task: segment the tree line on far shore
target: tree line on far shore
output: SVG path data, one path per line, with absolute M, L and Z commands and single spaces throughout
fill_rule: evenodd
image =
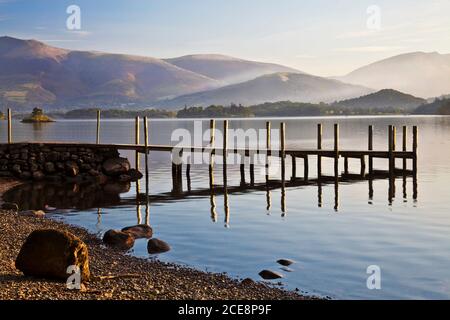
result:
M 385 108 L 381 109 L 377 108 L 351 108 L 335 104 L 317 103 L 319 104 L 285 101 L 266 103 L 250 106 L 245 106 L 233 104 L 227 106 L 217 105 L 213 105 L 206 107 L 185 107 L 181 110 L 175 111 L 155 109 L 132 110 L 116 109 L 103 109 L 101 114 L 102 118 L 119 118 L 123 119 L 148 116 L 150 118 L 238 118 L 261 117 L 283 117 L 306 116 L 361 115 L 405 114 L 427 114 L 450 115 L 450 98 L 436 99 L 430 103 L 422 105 L 412 111 L 396 107 Z M 91 119 L 95 118 L 98 109 L 93 108 L 87 109 L 77 109 L 65 112 L 49 112 L 47 115 L 55 119 Z M 4 114 L 0 111 L 0 119 L 5 119 Z M 19 114 L 15 114 L 16 119 L 22 116 Z

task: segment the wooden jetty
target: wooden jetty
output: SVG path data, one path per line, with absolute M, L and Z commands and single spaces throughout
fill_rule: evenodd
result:
M 322 158 L 330 158 L 334 160 L 334 178 L 337 182 L 340 177 L 350 176 L 348 163 L 349 159 L 356 159 L 360 161 L 360 170 L 358 177 L 363 180 L 377 174 L 373 166 L 374 158 L 388 159 L 388 175 L 393 178 L 400 171 L 406 174 L 411 174 L 416 177 L 417 169 L 418 131 L 417 125 L 412 127 L 412 138 L 411 149 L 408 150 L 407 132 L 409 128 L 402 126 L 402 150 L 396 150 L 396 129 L 392 124 L 387 128 L 388 132 L 387 148 L 383 150 L 374 150 L 373 137 L 373 125 L 368 126 L 367 145 L 367 150 L 355 150 L 341 149 L 339 142 L 339 125 L 334 123 L 333 132 L 333 149 L 323 149 L 322 138 L 323 128 L 322 124 L 317 124 L 317 148 L 306 149 L 286 147 L 285 135 L 286 129 L 285 123 L 280 123 L 279 131 L 280 135 L 279 148 L 274 151 L 271 147 L 271 135 L 272 127 L 270 122 L 266 122 L 266 143 L 265 148 L 229 148 L 227 143 L 228 131 L 228 120 L 223 121 L 223 134 L 224 138 L 222 147 L 215 147 L 215 138 L 216 120 L 210 120 L 210 130 L 211 134 L 208 146 L 187 146 L 155 145 L 149 143 L 149 130 L 147 117 L 143 118 L 144 144 L 140 143 L 140 119 L 136 116 L 135 123 L 135 138 L 132 144 L 121 144 L 101 143 L 100 129 L 101 116 L 98 110 L 97 115 L 95 143 L 45 141 L 47 142 L 22 142 L 23 143 L 50 146 L 100 148 L 105 147 L 120 150 L 130 150 L 135 151 L 136 165 L 139 169 L 139 154 L 144 154 L 145 160 L 146 194 L 148 194 L 149 167 L 148 154 L 153 151 L 172 153 L 172 159 L 177 152 L 179 156 L 184 153 L 206 153 L 210 155 L 209 167 L 209 182 L 210 190 L 214 191 L 215 187 L 214 178 L 214 160 L 217 155 L 223 157 L 223 185 L 227 189 L 227 163 L 226 159 L 228 154 L 237 154 L 241 155 L 240 171 L 241 175 L 241 186 L 246 186 L 245 177 L 245 158 L 249 158 L 250 186 L 255 186 L 255 166 L 254 159 L 255 155 L 265 155 L 266 161 L 265 167 L 266 171 L 265 176 L 266 184 L 273 183 L 273 177 L 269 176 L 270 159 L 274 157 L 279 158 L 281 168 L 278 180 L 282 189 L 286 187 L 286 158 L 290 157 L 292 162 L 291 169 L 292 169 L 290 181 L 297 181 L 297 158 L 303 159 L 303 181 L 310 181 L 309 160 L 314 156 L 317 160 L 317 180 L 321 181 L 323 168 L 322 163 Z M 173 190 L 181 192 L 183 183 L 183 163 L 176 163 L 172 160 L 172 178 Z M 8 144 L 20 144 L 21 142 L 13 142 L 13 138 L 11 110 L 8 108 Z M 190 182 L 191 162 L 185 164 L 185 171 L 189 191 L 191 187 Z M 339 173 L 339 159 L 344 158 L 344 173 Z M 402 159 L 402 168 L 395 168 L 396 159 Z M 407 170 L 407 160 L 412 160 L 412 170 Z M 368 162 L 368 172 L 366 175 L 366 158 Z

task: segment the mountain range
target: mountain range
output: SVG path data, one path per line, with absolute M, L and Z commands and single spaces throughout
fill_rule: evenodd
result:
M 422 97 L 428 97 L 450 93 L 450 56 L 436 53 L 414 53 L 393 57 L 361 68 L 343 77 L 329 78 L 314 76 L 292 68 L 276 64 L 257 62 L 216 54 L 191 55 L 168 59 L 88 51 L 79 51 L 56 48 L 35 40 L 23 40 L 5 36 L 0 38 L 0 104 L 24 110 L 37 106 L 56 109 L 66 109 L 78 107 L 108 107 L 117 106 L 129 108 L 156 107 L 179 109 L 187 105 L 227 104 L 231 103 L 254 104 L 284 100 L 304 102 L 331 102 L 359 97 L 387 87 Z
M 450 92 L 450 54 L 440 54 L 436 52 L 427 53 L 423 52 L 413 52 L 392 57 L 376 62 L 360 68 L 342 77 L 337 77 L 336 79 L 349 83 L 366 86 L 377 90 L 382 89 L 389 88 L 420 97 L 425 98 L 441 96 Z
M 317 103 L 322 102 L 331 102 L 339 100 L 363 95 L 372 92 L 373 90 L 360 86 L 347 84 L 336 80 L 299 73 L 289 73 L 283 72 L 264 75 L 242 83 L 234 84 L 207 91 L 180 96 L 174 99 L 158 102 L 158 106 L 165 108 L 178 108 L 183 105 L 194 106 L 202 106 L 214 104 L 225 105 L 236 103 L 247 105 L 252 105 L 267 102 L 274 102 L 288 100 L 292 101 L 311 102 Z

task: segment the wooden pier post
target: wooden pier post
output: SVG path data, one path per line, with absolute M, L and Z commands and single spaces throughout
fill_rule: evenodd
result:
M 135 144 L 138 145 L 140 144 L 140 119 L 138 115 L 135 119 Z M 140 164 L 140 154 L 137 150 L 135 153 L 135 166 L 136 170 L 139 170 Z
M 228 124 L 229 126 L 228 120 L 224 120 L 223 123 L 223 147 L 222 151 L 223 161 L 223 184 L 225 189 L 226 189 L 227 183 L 227 158 L 228 138 Z
M 368 130 L 368 149 L 369 151 L 373 151 L 373 126 L 371 125 L 369 125 Z M 369 154 L 368 158 L 369 164 L 369 174 L 372 175 L 373 173 L 373 157 Z
M 280 149 L 281 153 L 280 157 L 281 161 L 281 180 L 284 185 L 285 179 L 285 123 L 283 122 L 281 123 L 280 124 Z
M 148 152 L 149 154 L 148 146 L 149 142 L 148 127 L 148 121 L 146 116 L 145 115 L 143 119 L 144 131 L 144 136 L 145 158 L 145 190 L 146 194 L 145 213 L 145 222 L 148 226 L 149 224 L 149 178 L 148 157 Z
M 395 158 L 396 144 L 397 146 L 396 139 L 397 134 L 396 130 L 396 126 L 393 126 L 392 133 L 392 146 L 393 156 L 392 154 L 393 162 L 393 171 L 395 175 L 396 167 L 396 156 Z
M 417 126 L 413 126 L 413 144 L 412 148 L 413 154 L 413 175 L 416 176 L 417 174 L 417 158 L 418 140 L 418 128 Z
M 305 155 L 304 158 L 304 181 L 308 181 L 309 177 L 309 160 L 307 155 Z
M 191 164 L 193 156 L 193 154 L 192 149 L 190 150 L 189 159 L 186 165 L 186 175 L 187 187 L 188 191 L 191 191 L 191 179 L 190 174 L 191 168 Z
M 317 125 L 317 149 L 320 150 L 322 149 L 322 136 L 323 132 L 322 125 L 321 123 Z M 322 174 L 322 158 L 319 154 L 317 157 L 317 171 L 318 179 L 320 179 Z
M 407 126 L 403 126 L 402 143 L 402 151 L 405 152 L 407 151 Z M 407 169 L 407 161 L 406 157 L 403 157 L 403 172 L 405 173 Z
M 334 124 L 334 169 L 335 177 L 337 178 L 339 174 L 338 172 L 339 168 L 338 163 L 339 165 L 338 159 L 339 161 L 339 124 Z
M 229 227 L 230 220 L 229 203 L 228 197 L 227 180 L 227 162 L 228 134 L 228 130 L 229 124 L 228 120 L 224 120 L 223 125 L 223 152 L 222 150 L 223 158 L 223 171 L 224 203 L 224 221 L 225 227 Z
M 266 185 L 269 181 L 269 170 L 270 164 L 269 159 L 270 155 L 271 143 L 271 124 L 270 122 L 266 122 L 266 158 L 265 171 L 265 175 Z
M 365 176 L 365 172 L 366 166 L 365 157 L 363 154 L 360 159 L 361 167 L 360 175 L 363 177 Z
M 291 180 L 294 181 L 295 181 L 296 177 L 296 159 L 295 155 L 291 155 L 292 165 L 292 169 Z
M 8 108 L 7 112 L 8 126 L 8 136 L 7 134 L 8 139 L 8 143 L 12 143 L 12 113 L 11 109 Z
M 348 157 L 344 157 L 344 173 L 347 174 L 349 173 L 348 166 Z
M 144 116 L 143 120 L 144 132 L 144 136 L 145 156 L 145 169 L 146 189 L 146 194 L 148 200 L 148 181 L 149 177 L 148 162 L 148 121 L 146 116 Z
M 211 118 L 210 123 L 210 143 L 211 151 L 210 155 L 209 172 L 209 180 L 210 188 L 212 189 L 214 185 L 214 176 L 213 172 L 214 162 L 215 139 L 215 120 Z
M 241 155 L 240 172 L 240 182 L 241 186 L 245 186 L 246 183 L 245 178 L 245 155 Z
M 97 115 L 96 132 L 96 144 L 99 144 L 100 142 L 100 114 L 101 112 L 99 108 L 96 113 Z
M 394 145 L 393 136 L 394 138 L 393 131 L 393 125 L 389 125 L 388 128 L 388 148 L 389 166 L 389 172 L 390 176 L 392 176 L 394 172 L 394 167 L 393 169 L 394 164 L 393 157 Z

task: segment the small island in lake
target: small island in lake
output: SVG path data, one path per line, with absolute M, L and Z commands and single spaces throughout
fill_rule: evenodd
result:
M 54 122 L 54 120 L 44 114 L 43 110 L 39 108 L 34 108 L 30 116 L 30 117 L 22 119 L 22 121 L 20 122 L 27 123 L 39 123 Z

